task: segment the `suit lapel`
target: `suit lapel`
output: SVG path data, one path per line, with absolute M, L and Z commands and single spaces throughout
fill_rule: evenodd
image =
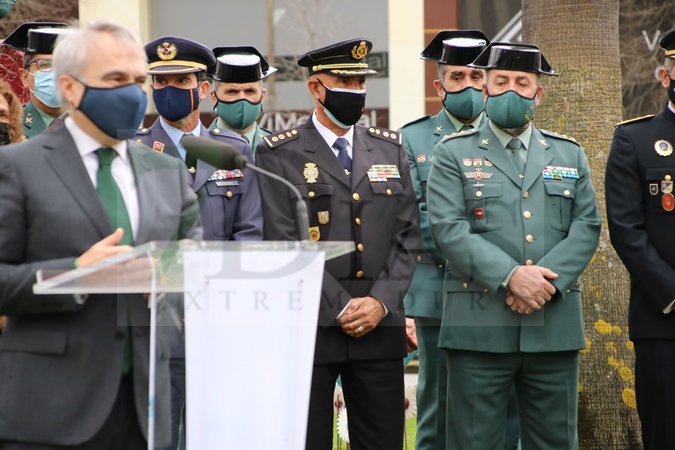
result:
M 548 151 L 549 145 L 545 138 L 537 129 L 533 127 L 532 135 L 530 141 L 523 183 L 523 189 L 525 190 L 529 189 L 538 178 L 543 170 L 551 161 L 553 157 Z
M 113 232 L 107 215 L 86 169 L 76 146 L 65 125 L 61 123 L 50 132 L 49 144 L 45 145 L 46 149 L 51 150 L 45 155 L 49 165 L 68 190 L 73 198 L 89 219 L 102 238 Z
M 371 151 L 373 147 L 371 142 L 365 138 L 366 129 L 355 127 L 354 132 L 353 158 L 352 167 L 352 185 L 357 186 L 361 179 L 367 176 L 367 171 L 371 168 L 375 161 Z
M 509 178 L 518 186 L 520 187 L 522 183 L 519 175 L 511 159 L 506 150 L 488 126 L 486 126 L 479 129 L 478 133 L 479 147 L 487 152 L 485 156 L 492 164 Z
M 320 167 L 320 173 L 322 169 L 334 178 L 349 188 L 351 188 L 348 178 L 344 172 L 344 169 L 331 149 L 314 126 L 311 117 L 307 121 L 305 127 L 308 134 L 304 142 L 305 146 L 305 151 L 311 154 L 310 158 Z M 354 162 L 351 169 L 354 173 Z
M 166 133 L 162 127 L 160 123 L 159 117 L 155 122 L 150 128 L 150 135 L 154 142 L 149 146 L 152 148 L 155 142 L 159 142 L 164 145 L 162 153 L 178 158 L 182 160 L 183 159 L 175 146 L 172 141 Z
M 143 175 L 153 170 L 147 159 L 147 150 L 134 142 L 128 141 L 128 151 L 134 175 L 139 207 L 139 226 L 134 241 L 137 246 L 148 241 L 148 233 L 151 228 L 151 222 L 155 216 L 154 210 L 156 203 L 152 197 L 152 189 L 148 186 L 142 186 L 144 179 Z

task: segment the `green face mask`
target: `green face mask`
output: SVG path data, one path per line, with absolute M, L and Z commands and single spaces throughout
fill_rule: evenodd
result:
M 493 96 L 488 93 L 485 109 L 487 115 L 495 124 L 503 128 L 518 128 L 523 126 L 529 122 L 534 118 L 536 108 L 535 101 L 536 94 L 531 98 L 524 97 L 511 90 L 501 94 Z
M 474 118 L 484 110 L 485 106 L 482 91 L 469 86 L 457 92 L 447 92 L 442 85 L 441 87 L 446 94 L 443 102 L 445 109 L 451 114 L 460 119 L 466 120 Z
M 244 130 L 262 116 L 262 97 L 261 100 L 255 103 L 249 101 L 245 99 L 241 99 L 230 102 L 226 102 L 219 99 L 214 109 L 220 118 L 229 126 L 235 130 Z

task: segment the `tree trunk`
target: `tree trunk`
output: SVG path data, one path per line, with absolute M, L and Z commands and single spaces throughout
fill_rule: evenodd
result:
M 555 78 L 543 76 L 544 94 L 542 106 L 537 109 L 536 126 L 573 137 L 585 148 L 596 193 L 596 199 L 603 218 L 603 229 L 596 254 L 583 275 L 584 293 L 584 316 L 587 345 L 580 358 L 579 411 L 579 429 L 580 449 L 641 449 L 638 417 L 635 407 L 634 378 L 634 351 L 627 332 L 627 309 L 630 290 L 627 272 L 610 244 L 606 223 L 604 184 L 604 171 L 615 124 L 622 120 L 621 73 L 619 46 L 619 0 L 522 0 L 523 16 L 523 42 L 538 45 L 559 76 Z

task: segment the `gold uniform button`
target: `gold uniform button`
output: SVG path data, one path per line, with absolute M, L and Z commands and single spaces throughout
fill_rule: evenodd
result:
M 362 278 L 364 274 L 363 271 L 358 271 L 356 274 L 356 278 Z
M 418 262 L 422 262 L 422 256 L 418 256 L 417 259 Z
M 523 195 L 524 198 L 528 198 L 529 197 L 529 193 L 526 191 Z
M 199 197 L 199 196 L 196 192 L 194 195 L 195 199 L 198 199 Z
M 531 212 L 527 211 L 526 210 L 523 214 L 524 218 L 528 219 L 532 217 L 532 216 Z
M 361 219 L 357 217 L 356 219 L 355 217 L 355 221 L 356 225 L 361 225 Z
M 580 287 L 580 283 L 578 282 L 576 282 L 575 285 L 575 287 L 578 287 L 576 288 Z
M 231 195 L 233 195 L 231 191 L 227 191 L 226 195 L 228 198 L 233 196 Z
M 215 134 L 219 134 L 220 133 L 220 129 L 218 128 L 214 128 L 213 131 Z
M 363 252 L 364 248 L 363 244 L 359 243 L 357 246 L 357 250 L 360 252 Z
M 463 288 L 467 289 L 468 287 L 468 283 L 465 282 L 462 284 Z
M 355 201 L 358 201 L 360 199 L 360 195 L 357 193 L 353 193 L 353 196 L 352 196 Z
M 532 243 L 534 241 L 534 237 L 532 235 L 528 235 L 526 236 L 526 240 L 528 243 Z
M 533 261 L 534 260 L 529 259 L 525 262 L 527 263 L 525 264 L 529 266 L 534 264 Z
M 476 191 L 476 197 L 482 197 L 483 194 L 482 191 Z
M 570 289 L 568 289 L 567 288 L 566 293 L 570 293 Z
M 564 195 L 568 196 L 570 195 L 570 191 L 566 189 L 565 191 L 564 189 Z
M 309 197 L 312 198 L 315 196 L 315 192 L 313 191 L 309 191 L 308 194 Z
M 391 195 L 392 193 L 391 189 L 387 189 L 386 191 L 387 195 Z
M 665 181 L 671 181 L 671 177 L 670 175 L 666 175 L 665 177 Z

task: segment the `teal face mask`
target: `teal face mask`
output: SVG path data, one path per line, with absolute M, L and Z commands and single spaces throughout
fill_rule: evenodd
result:
M 442 85 L 441 87 L 446 94 L 443 102 L 445 109 L 451 114 L 460 119 L 467 120 L 471 119 L 479 115 L 485 108 L 484 98 L 481 90 L 469 86 L 457 92 L 447 92 Z
M 216 95 L 217 103 L 214 110 L 221 119 L 230 127 L 235 130 L 243 130 L 250 126 L 255 121 L 262 116 L 262 96 L 260 101 L 253 103 L 244 98 L 230 102 L 221 101 Z
M 489 118 L 497 125 L 503 128 L 518 128 L 523 126 L 529 122 L 534 118 L 536 108 L 535 101 L 536 94 L 531 98 L 523 97 L 514 91 L 510 90 L 501 94 L 493 96 L 488 93 L 485 110 Z

